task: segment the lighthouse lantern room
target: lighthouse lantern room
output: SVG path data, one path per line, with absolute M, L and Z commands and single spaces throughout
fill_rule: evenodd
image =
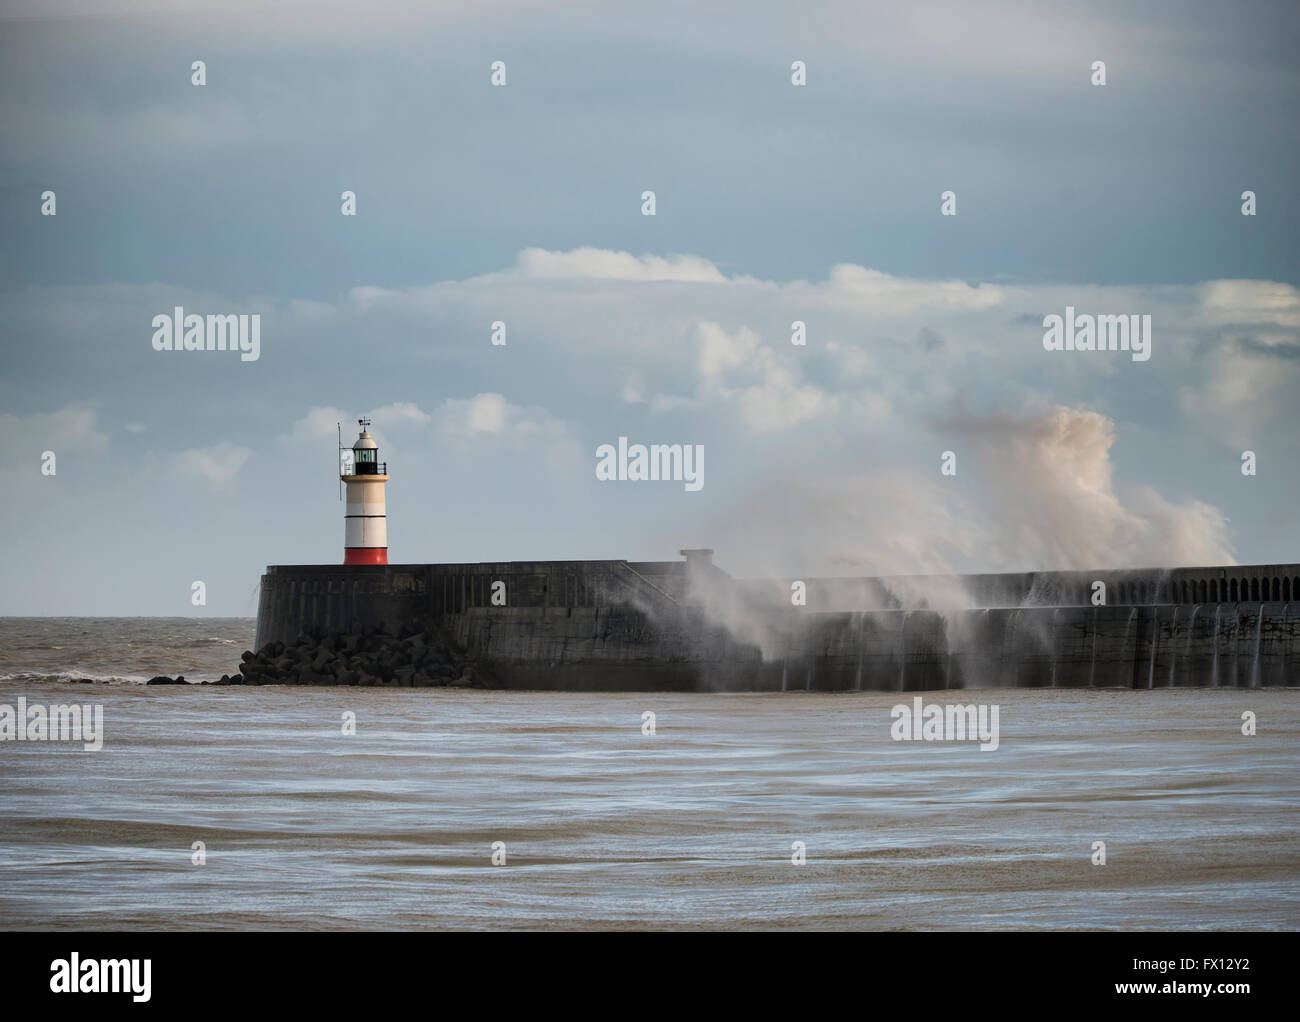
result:
M 368 431 L 370 419 L 358 419 L 361 432 L 353 447 L 351 474 L 341 474 L 340 478 L 346 487 L 345 524 L 345 565 L 373 564 L 387 564 L 386 510 L 385 505 L 386 463 L 378 462 L 378 447 Z

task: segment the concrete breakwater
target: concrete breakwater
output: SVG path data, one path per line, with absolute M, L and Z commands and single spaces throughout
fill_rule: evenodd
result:
M 993 687 L 1270 687 L 1300 684 L 1300 605 L 1300 565 L 1189 569 L 1158 572 L 1037 573 L 943 578 L 802 580 L 807 603 L 793 604 L 788 580 L 735 580 L 711 563 L 706 551 L 687 551 L 687 562 L 501 562 L 481 564 L 271 567 L 262 580 L 256 653 L 245 654 L 259 683 L 358 684 L 459 684 L 555 690 L 909 691 Z M 403 659 L 413 634 L 442 671 Z M 1131 602 L 1090 605 L 1097 580 L 1106 583 L 1106 596 Z M 375 645 L 363 664 L 348 642 Z

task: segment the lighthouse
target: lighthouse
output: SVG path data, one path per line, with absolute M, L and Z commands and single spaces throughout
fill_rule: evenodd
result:
M 340 478 L 346 486 L 344 565 L 387 564 L 386 510 L 385 505 L 386 464 L 378 461 L 378 447 L 368 430 L 371 420 L 364 418 L 357 421 L 362 431 L 353 446 L 352 474 L 341 474 Z

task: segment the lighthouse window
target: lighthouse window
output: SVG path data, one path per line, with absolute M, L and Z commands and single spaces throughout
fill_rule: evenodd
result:
M 375 463 L 377 452 L 375 449 L 360 449 L 355 451 L 354 457 L 356 462 L 361 463 Z

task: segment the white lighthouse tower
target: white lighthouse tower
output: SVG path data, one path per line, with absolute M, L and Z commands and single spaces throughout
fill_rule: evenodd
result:
M 362 431 L 353 446 L 352 474 L 341 474 L 340 478 L 346 486 L 345 527 L 345 565 L 364 564 L 387 564 L 386 510 L 385 505 L 386 464 L 378 461 L 378 447 L 368 431 L 370 419 L 358 419 Z

